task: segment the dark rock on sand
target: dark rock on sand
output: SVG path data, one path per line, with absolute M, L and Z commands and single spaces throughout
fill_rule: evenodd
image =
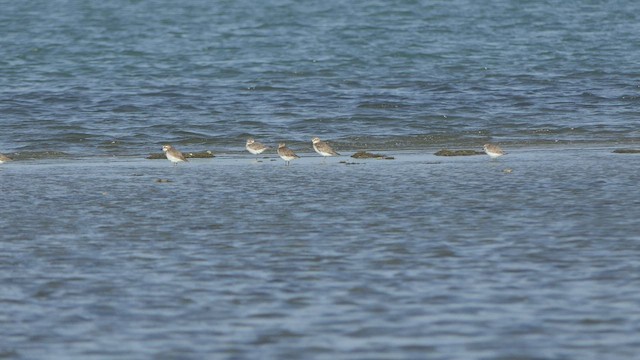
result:
M 350 156 L 353 158 L 360 159 L 381 159 L 392 160 L 395 158 L 393 157 L 387 156 L 383 154 L 379 154 L 371 153 L 364 151 L 359 151 L 354 154 Z
M 613 152 L 613 153 L 624 154 L 640 154 L 640 149 L 615 149 Z
M 434 154 L 434 155 L 439 156 L 465 156 L 480 155 L 484 155 L 485 153 L 480 151 L 472 150 L 454 150 L 442 149 Z

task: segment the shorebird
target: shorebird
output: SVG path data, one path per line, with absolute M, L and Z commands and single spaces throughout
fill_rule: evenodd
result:
M 258 159 L 258 155 L 262 153 L 268 149 L 270 149 L 270 147 L 263 144 L 254 140 L 253 138 L 248 138 L 246 142 L 246 147 L 245 145 L 246 150 L 253 154 L 254 155 L 256 155 L 256 162 Z
M 491 157 L 493 159 L 506 154 L 505 153 L 498 145 L 488 143 L 483 146 L 485 153 Z
M 320 140 L 318 137 L 314 137 L 312 140 L 314 150 L 319 154 L 323 156 L 323 160 L 326 160 L 327 155 L 328 156 L 335 156 L 339 155 L 329 144 L 325 142 Z
M 0 154 L 0 164 L 3 163 L 8 162 L 13 160 L 7 156 L 6 156 L 2 154 Z
M 285 143 L 279 143 L 278 149 L 277 152 L 280 157 L 285 161 L 285 165 L 288 166 L 291 160 L 299 158 L 292 150 L 286 147 Z
M 167 158 L 170 161 L 175 165 L 179 162 L 188 162 L 188 161 L 182 153 L 174 148 L 172 145 L 166 145 L 162 146 L 162 150 L 164 151 Z

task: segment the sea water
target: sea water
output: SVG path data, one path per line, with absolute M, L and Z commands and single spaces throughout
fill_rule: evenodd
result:
M 638 42 L 640 5 L 634 2 L 398 1 L 307 2 L 277 1 L 117 1 L 105 2 L 49 1 L 3 2 L 0 21 L 0 151 L 16 161 L 0 165 L 0 359 L 180 358 L 378 359 L 635 359 L 640 349 L 640 264 L 638 155 L 613 153 L 614 148 L 639 146 Z M 172 166 L 169 161 L 144 159 L 169 142 L 184 152 L 211 150 L 217 157 Z M 243 149 L 248 136 L 273 146 L 283 140 L 302 157 L 286 167 L 272 149 L 257 159 Z M 494 161 L 485 156 L 439 157 L 432 154 L 442 147 L 480 150 L 486 141 L 501 144 L 508 154 Z M 344 156 L 325 160 L 312 152 L 311 137 L 326 139 Z M 357 150 L 373 150 L 395 159 L 359 160 L 348 157 Z

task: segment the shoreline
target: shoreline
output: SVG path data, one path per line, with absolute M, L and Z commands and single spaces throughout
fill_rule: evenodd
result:
M 621 154 L 629 155 L 640 149 L 640 142 L 632 140 L 630 141 L 603 141 L 581 142 L 558 142 L 554 143 L 544 142 L 530 143 L 526 142 L 516 143 L 496 141 L 491 142 L 499 145 L 508 152 L 517 151 L 526 151 L 601 150 L 617 151 Z M 85 154 L 55 150 L 33 151 L 7 151 L 5 148 L 3 153 L 11 158 L 15 162 L 50 160 L 75 160 L 112 158 L 133 159 L 156 157 L 158 158 L 146 160 L 165 160 L 164 154 L 156 151 L 156 147 L 149 147 L 150 152 L 115 153 Z M 340 147 L 340 141 L 331 142 L 344 157 L 349 157 L 357 152 L 364 151 L 372 153 L 377 153 L 392 157 L 396 154 L 416 154 L 431 155 L 442 150 L 458 151 L 459 150 L 483 152 L 482 145 L 474 146 L 469 146 L 457 144 L 446 146 L 437 145 L 421 147 L 380 147 L 374 146 L 370 147 Z M 253 157 L 241 146 L 232 149 L 226 148 L 219 149 L 202 147 L 191 147 L 187 145 L 177 145 L 183 153 L 206 154 L 201 158 L 240 157 Z M 291 142 L 291 148 L 299 155 L 304 157 L 319 156 L 308 143 L 301 143 Z M 262 155 L 278 156 L 274 148 Z M 458 156 L 441 156 L 445 157 L 460 157 Z M 466 156 L 476 156 L 474 155 L 462 155 Z M 201 157 L 197 156 L 192 159 Z
M 0 165 L 0 169 L 28 164 L 32 165 L 43 164 L 68 164 L 81 163 L 85 164 L 126 163 L 159 164 L 165 162 L 170 165 L 166 158 L 148 158 L 150 154 L 120 155 L 96 155 L 78 156 L 70 154 L 66 156 L 40 156 L 32 154 L 9 153 L 13 161 Z M 327 157 L 325 162 L 329 165 L 339 165 L 355 163 L 407 161 L 435 161 L 444 162 L 462 158 L 484 158 L 489 159 L 486 154 L 457 155 L 449 156 L 435 155 L 443 148 L 430 148 L 422 150 L 415 149 L 393 150 L 375 149 L 365 151 L 383 155 L 387 158 L 353 158 L 352 155 L 362 150 L 342 150 L 340 156 Z M 627 156 L 640 155 L 640 146 L 635 147 L 629 146 L 620 147 L 616 146 L 563 146 L 547 146 L 513 147 L 505 148 L 508 154 L 494 161 L 500 162 L 512 157 L 511 155 L 536 154 L 550 152 L 578 151 L 583 152 L 604 152 L 619 156 Z M 197 164 L 211 163 L 226 164 L 236 164 L 251 163 L 256 164 L 283 163 L 282 159 L 275 153 L 264 153 L 257 159 L 245 151 L 213 153 L 214 157 L 189 158 L 189 163 L 175 165 L 179 168 L 188 167 L 190 163 Z M 301 158 L 293 161 L 291 165 L 321 162 L 323 157 L 312 151 L 295 151 Z M 447 148 L 446 150 L 479 150 L 464 148 Z

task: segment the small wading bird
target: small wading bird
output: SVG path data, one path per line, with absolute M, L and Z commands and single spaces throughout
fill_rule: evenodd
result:
M 258 155 L 262 153 L 268 149 L 270 149 L 270 147 L 263 144 L 254 140 L 253 138 L 249 138 L 246 142 L 246 150 L 253 154 L 254 155 L 256 155 L 256 162 L 258 159 Z
M 494 159 L 501 156 L 506 154 L 498 145 L 492 144 L 485 144 L 483 147 L 486 154 L 490 156 L 493 160 Z
M 0 164 L 11 161 L 13 160 L 7 156 L 6 156 L 2 154 L 0 154 Z
M 164 151 L 167 158 L 170 161 L 175 165 L 179 162 L 188 162 L 188 161 L 182 153 L 174 148 L 172 145 L 166 145 L 162 146 L 162 150 Z
M 299 158 L 292 150 L 286 147 L 285 143 L 279 143 L 278 149 L 277 152 L 280 157 L 285 161 L 285 165 L 288 166 L 290 163 L 290 161 Z
M 335 156 L 339 155 L 330 145 L 325 142 L 320 140 L 318 137 L 314 137 L 312 140 L 314 150 L 319 154 L 323 156 L 323 160 L 326 160 L 327 155 L 328 156 Z

